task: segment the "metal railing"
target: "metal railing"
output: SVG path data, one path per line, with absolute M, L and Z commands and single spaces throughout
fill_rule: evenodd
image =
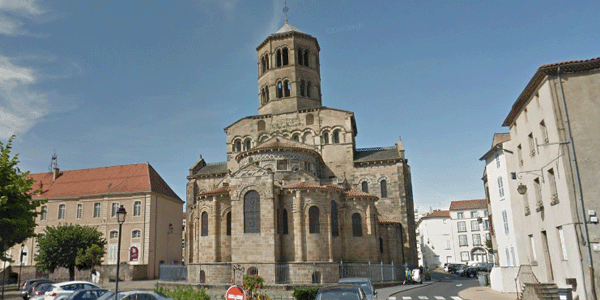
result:
M 389 264 L 384 264 L 383 262 L 377 263 L 347 263 L 340 261 L 339 272 L 340 278 L 361 277 L 370 278 L 374 282 L 399 281 L 403 281 L 405 278 L 405 273 L 406 267 L 402 265 L 398 265 L 393 263 Z

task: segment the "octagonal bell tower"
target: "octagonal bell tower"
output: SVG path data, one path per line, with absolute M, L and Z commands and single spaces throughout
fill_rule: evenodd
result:
M 319 53 L 320 49 L 317 39 L 288 24 L 286 19 L 285 25 L 265 39 L 257 48 L 259 104 L 259 114 L 276 114 L 295 111 L 304 109 L 321 107 L 321 91 Z

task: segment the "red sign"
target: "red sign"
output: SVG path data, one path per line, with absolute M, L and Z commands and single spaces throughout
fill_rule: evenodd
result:
M 133 246 L 130 249 L 130 261 L 137 261 L 138 259 L 138 255 L 139 251 L 137 247 Z
M 246 300 L 246 296 L 244 290 L 235 284 L 234 286 L 229 287 L 225 295 L 225 300 Z

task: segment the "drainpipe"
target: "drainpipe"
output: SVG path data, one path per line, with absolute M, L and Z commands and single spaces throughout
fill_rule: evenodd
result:
M 581 216 L 583 223 L 586 246 L 588 254 L 588 268 L 591 287 L 592 298 L 590 299 L 596 300 L 595 283 L 593 263 L 592 256 L 591 245 L 590 245 L 588 229 L 582 192 L 582 188 L 576 156 L 572 134 L 571 132 L 564 92 L 560 75 L 560 65 L 557 69 L 557 76 L 564 113 L 566 127 L 569 140 L 569 145 L 572 156 L 572 160 L 575 171 L 575 177 L 577 185 L 577 192 L 580 204 Z M 587 300 L 587 290 L 585 287 L 585 276 L 582 265 L 582 273 L 584 281 L 584 293 Z

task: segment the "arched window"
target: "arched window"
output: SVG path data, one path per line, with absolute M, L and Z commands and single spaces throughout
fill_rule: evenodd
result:
M 261 102 L 263 105 L 267 102 L 266 98 L 265 89 L 263 89 L 265 88 L 261 89 Z
M 284 91 L 284 95 L 285 97 L 289 97 L 290 95 L 290 88 L 291 90 L 290 84 L 288 80 L 285 80 L 283 84 Z
M 247 271 L 247 275 L 249 275 L 253 276 L 258 275 L 258 269 L 255 267 L 249 267 Z
M 285 236 L 286 235 L 289 233 L 288 220 L 288 213 L 286 209 L 284 209 L 282 215 L 282 232 Z
M 203 212 L 201 215 L 201 236 L 208 236 L 208 216 L 207 212 Z
M 141 238 L 141 231 L 139 230 L 133 230 L 132 233 L 132 238 Z
M 339 137 L 339 130 L 335 130 L 333 133 L 333 142 L 334 144 L 338 144 L 340 140 Z
M 301 80 L 300 91 L 301 96 L 305 96 L 305 81 L 303 80 Z
M 266 125 L 264 120 L 261 120 L 257 122 L 257 127 L 258 131 L 264 131 L 266 127 Z
M 257 191 L 251 190 L 245 194 L 244 199 L 244 233 L 260 233 L 260 197 Z
M 234 151 L 236 152 L 240 152 L 241 150 L 241 142 L 238 140 L 236 140 L 234 144 Z
M 337 210 L 337 205 L 335 201 L 331 201 L 331 232 L 332 236 L 339 236 L 338 213 Z
M 140 216 L 141 214 L 141 201 L 135 201 L 134 203 L 134 207 L 133 216 Z
M 269 68 L 269 54 L 265 54 L 264 58 L 265 56 L 266 70 L 270 69 Z
M 282 63 L 282 58 L 281 51 L 279 48 L 276 52 L 276 67 L 281 67 Z
M 299 65 L 303 65 L 304 64 L 303 59 L 302 50 L 298 50 L 297 58 L 298 62 Z
M 202 270 L 201 269 L 199 279 L 200 283 L 202 283 L 206 282 L 206 277 L 205 272 L 206 271 Z
M 329 135 L 328 131 L 324 131 L 322 135 L 323 139 L 323 144 L 329 144 Z
M 319 214 L 319 210 L 317 206 L 313 206 L 309 208 L 309 233 L 320 233 L 320 225 Z
M 227 236 L 231 236 L 231 212 L 228 212 L 226 215 L 226 234 Z
M 311 89 L 311 85 L 310 80 L 307 84 L 306 95 L 306 97 L 310 98 L 311 97 L 310 95 Z
M 116 230 L 112 230 L 114 231 L 110 231 L 109 235 L 110 239 L 114 239 L 118 238 L 118 236 L 119 232 Z
M 387 198 L 387 184 L 386 180 L 382 180 L 380 184 L 381 190 L 381 198 Z
M 266 64 L 265 57 L 264 55 L 261 59 L 261 69 L 262 73 L 266 72 Z
M 41 220 L 46 220 L 47 218 L 47 206 L 42 206 L 41 209 L 42 214 L 41 215 Z
M 381 238 L 379 238 L 379 243 L 380 253 L 383 253 L 384 252 L 383 239 Z
M 58 215 L 58 219 L 65 219 L 65 204 L 60 204 L 62 205 L 59 205 Z
M 283 94 L 283 86 L 281 81 L 279 81 L 278 83 L 277 81 L 277 85 L 276 96 L 278 98 L 282 98 Z
M 267 86 L 264 87 L 266 103 L 267 102 L 271 101 L 270 100 L 269 91 L 269 87 Z
M 313 125 L 314 123 L 314 116 L 311 114 L 307 114 L 306 117 L 306 125 Z
M 304 65 L 308 67 L 309 65 L 309 54 L 308 52 L 310 51 L 306 50 L 305 49 L 304 56 Z
M 365 181 L 363 181 L 362 184 L 362 190 L 364 193 L 368 193 L 369 192 L 368 189 L 368 183 Z
M 282 65 L 284 66 L 288 65 L 289 62 L 288 57 L 288 50 L 287 48 L 283 48 L 282 53 Z
M 245 141 L 245 151 L 247 151 L 251 149 L 251 139 L 250 141 L 249 139 Z
M 292 136 L 292 140 L 300 142 L 299 141 L 299 134 L 295 134 Z
M 320 272 L 316 271 L 314 272 L 313 273 L 311 277 L 312 277 L 312 283 L 320 283 L 321 281 L 321 276 Z
M 361 217 L 359 213 L 354 213 L 352 216 L 352 226 L 353 236 L 356 237 L 362 237 L 362 228 Z
M 77 213 L 76 215 L 77 219 L 81 219 L 82 217 L 82 204 L 78 204 L 77 207 Z

